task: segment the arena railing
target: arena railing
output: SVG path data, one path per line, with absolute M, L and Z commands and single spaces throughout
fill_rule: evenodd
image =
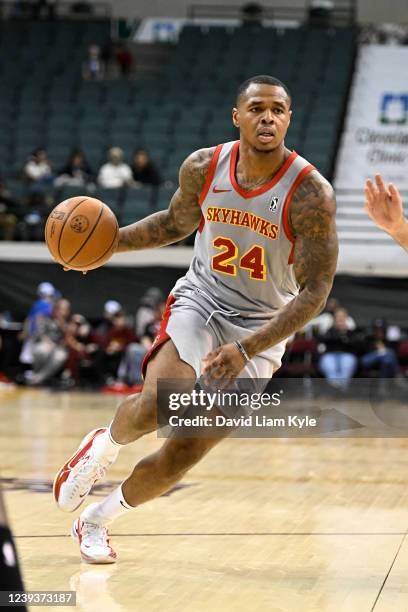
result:
M 305 0 L 303 5 L 295 6 L 281 5 L 262 7 L 262 20 L 288 20 L 306 23 L 310 21 L 311 10 L 319 9 L 312 0 Z M 242 6 L 222 4 L 213 5 L 207 4 L 192 4 L 188 6 L 187 15 L 192 21 L 202 19 L 242 19 L 243 15 Z M 335 0 L 332 7 L 329 10 L 329 24 L 333 26 L 350 26 L 356 24 L 356 0 Z M 323 5 L 320 9 L 324 10 Z
M 40 20 L 53 18 L 58 19 L 82 20 L 111 19 L 112 15 L 112 7 L 111 3 L 103 2 L 82 3 L 84 7 L 87 6 L 89 10 L 76 10 L 75 5 L 81 4 L 77 2 L 57 1 L 51 8 L 53 15 L 51 18 L 50 9 L 43 7 L 39 12 Z M 35 5 L 28 3 L 16 3 L 15 0 L 2 0 L 0 7 L 0 20 L 32 20 L 35 13 Z

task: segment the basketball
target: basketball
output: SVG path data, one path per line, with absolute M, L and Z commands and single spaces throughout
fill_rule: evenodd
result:
M 119 229 L 116 217 L 109 207 L 100 200 L 85 196 L 76 196 L 68 199 L 58 204 L 52 211 L 47 220 L 45 230 L 45 239 L 49 250 L 53 258 L 65 267 L 80 271 L 87 271 L 100 267 L 109 260 L 113 253 L 117 242 Z

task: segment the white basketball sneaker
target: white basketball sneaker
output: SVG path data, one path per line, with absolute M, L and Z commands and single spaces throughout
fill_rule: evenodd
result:
M 95 482 L 104 477 L 107 469 L 113 462 L 105 458 L 95 457 L 93 448 L 93 444 L 96 438 L 107 431 L 106 426 L 92 431 L 83 439 L 79 447 L 72 457 L 67 461 L 57 474 L 54 481 L 53 490 L 54 498 L 58 506 L 63 510 L 67 512 L 73 512 L 82 504 L 89 493 Z
M 84 562 L 92 564 L 106 564 L 115 563 L 117 559 L 117 554 L 112 548 L 109 543 L 109 535 L 106 527 L 85 521 L 79 517 L 74 523 L 71 530 L 71 534 L 74 539 L 78 540 L 80 548 L 81 557 Z

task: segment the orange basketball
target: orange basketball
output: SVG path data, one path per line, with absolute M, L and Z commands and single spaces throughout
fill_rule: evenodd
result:
M 109 207 L 100 200 L 86 196 L 78 196 L 66 200 L 57 205 L 48 217 L 45 229 L 45 239 L 49 250 L 53 258 L 65 267 L 80 271 L 87 271 L 100 267 L 109 260 L 113 253 L 117 243 L 119 230 L 117 219 Z

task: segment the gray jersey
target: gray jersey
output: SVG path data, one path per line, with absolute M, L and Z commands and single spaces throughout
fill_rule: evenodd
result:
M 179 279 L 172 293 L 176 295 L 184 289 L 194 287 L 211 299 L 220 312 L 227 314 L 235 312 L 244 317 L 267 318 L 297 295 L 298 289 L 292 265 L 295 238 L 291 234 L 288 219 L 288 209 L 295 189 L 305 175 L 315 168 L 304 159 L 293 151 L 278 172 L 271 181 L 254 190 L 246 190 L 239 186 L 235 176 L 239 145 L 239 140 L 217 146 L 210 165 L 204 187 L 199 199 L 202 210 L 202 221 L 195 240 L 193 260 L 185 277 Z

